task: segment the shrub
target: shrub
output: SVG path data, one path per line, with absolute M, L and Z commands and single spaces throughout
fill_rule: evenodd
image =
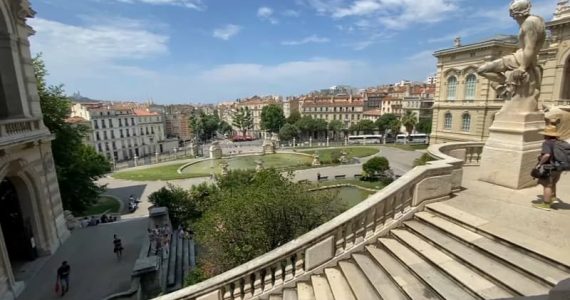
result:
M 390 171 L 389 161 L 384 157 L 374 157 L 369 160 L 365 163 L 363 164 L 362 168 L 367 177 L 379 176 L 383 176 L 389 169 Z

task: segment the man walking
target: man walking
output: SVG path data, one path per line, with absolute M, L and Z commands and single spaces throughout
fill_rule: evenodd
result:
M 61 266 L 58 268 L 57 273 L 57 279 L 60 286 L 61 296 L 65 295 L 69 289 L 70 265 L 66 262 L 68 261 L 63 261 Z

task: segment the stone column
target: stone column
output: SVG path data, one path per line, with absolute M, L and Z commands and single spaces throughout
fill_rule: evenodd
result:
M 513 189 L 522 189 L 536 185 L 536 181 L 530 176 L 530 173 L 537 163 L 537 157 L 541 153 L 541 149 L 543 138 L 538 132 L 545 127 L 544 116 L 543 112 L 530 112 L 526 113 L 510 112 L 503 110 L 496 115 L 496 119 L 490 129 L 490 135 L 483 149 L 479 180 Z
M 330 140 L 328 136 L 327 135 L 326 142 L 326 147 L 329 147 L 329 144 Z
M 309 147 L 312 147 L 312 137 L 310 137 L 309 140 Z
M 135 154 L 134 159 L 134 166 L 137 167 L 138 165 L 138 158 Z
M 297 147 L 296 146 L 296 138 L 293 138 L 293 148 Z

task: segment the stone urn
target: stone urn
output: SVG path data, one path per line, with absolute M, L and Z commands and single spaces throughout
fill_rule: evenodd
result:
M 211 159 L 221 159 L 223 154 L 223 153 L 218 141 L 214 141 L 210 147 L 209 150 Z
M 321 165 L 320 158 L 318 154 L 318 153 L 315 152 L 315 154 L 313 156 L 312 166 L 319 166 Z
M 275 146 L 273 142 L 269 139 L 265 139 L 262 146 L 264 155 L 265 154 L 274 154 L 275 152 Z
M 259 172 L 263 170 L 264 169 L 263 162 L 262 160 L 257 160 L 255 161 L 256 165 L 256 169 L 255 167 L 256 172 Z
M 339 159 L 339 162 L 342 164 L 347 164 L 348 162 L 347 152 L 343 150 L 341 153 L 341 155 Z

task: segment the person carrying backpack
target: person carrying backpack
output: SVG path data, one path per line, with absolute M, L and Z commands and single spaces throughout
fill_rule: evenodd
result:
M 548 176 L 538 178 L 539 182 L 543 187 L 543 201 L 532 206 L 542 209 L 550 210 L 552 204 L 557 198 L 557 191 L 556 186 L 561 176 L 561 172 L 570 170 L 569 160 L 570 149 L 570 145 L 563 141 L 559 140 L 560 134 L 558 131 L 556 126 L 548 125 L 545 130 L 540 132 L 544 137 L 544 141 L 542 145 L 542 149 L 536 169 L 542 168 L 546 171 Z

